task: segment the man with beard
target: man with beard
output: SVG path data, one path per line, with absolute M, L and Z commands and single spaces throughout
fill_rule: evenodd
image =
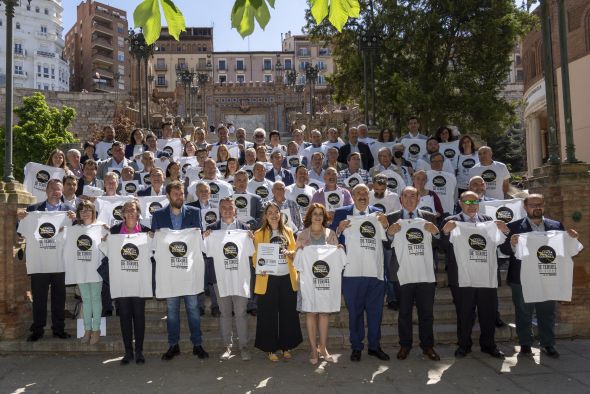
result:
M 162 360 L 171 360 L 180 353 L 179 343 L 180 339 L 180 299 L 183 298 L 184 300 L 193 346 L 193 354 L 202 359 L 208 358 L 208 353 L 202 348 L 202 337 L 200 325 L 200 315 L 198 305 L 198 298 L 197 294 L 193 294 L 176 297 L 167 298 L 167 317 L 166 321 L 167 325 L 169 349 L 162 355 Z M 188 206 L 184 204 L 184 187 L 181 181 L 173 181 L 166 186 L 166 194 L 169 201 L 169 205 L 153 213 L 152 222 L 152 230 L 157 231 L 162 228 L 166 228 L 177 230 L 190 228 L 201 229 L 202 224 L 201 219 L 200 210 L 196 208 Z
M 111 149 L 112 145 L 115 141 L 115 130 L 112 125 L 108 125 L 103 127 L 103 139 L 97 143 L 95 149 L 95 153 L 98 157 L 100 161 L 103 161 L 109 159 L 111 155 Z
M 427 152 L 424 154 L 421 159 L 418 160 L 415 170 L 422 170 L 427 171 L 431 170 L 431 156 L 435 154 L 439 153 L 440 148 L 439 143 L 437 139 L 432 137 L 427 140 L 426 148 Z M 442 165 L 442 171 L 449 172 L 447 173 L 455 174 L 455 170 L 453 167 L 451 160 L 447 159 L 443 157 L 444 161 Z
M 519 234 L 533 232 L 544 232 L 552 230 L 558 230 L 565 231 L 564 226 L 561 222 L 549 219 L 544 217 L 544 207 L 545 203 L 544 196 L 540 194 L 531 194 L 524 199 L 524 207 L 528 216 L 508 224 L 509 233 L 507 238 L 500 248 L 503 253 L 509 255 L 509 267 L 507 281 L 512 289 L 512 297 L 515 308 L 516 331 L 518 336 L 520 347 L 520 355 L 531 356 L 532 352 L 533 337 L 532 326 L 533 310 L 536 315 L 540 345 L 543 353 L 552 358 L 559 358 L 559 352 L 554 348 L 555 340 L 554 331 L 556 302 L 551 300 L 542 302 L 527 303 L 524 301 L 523 290 L 521 283 L 521 260 L 516 258 L 514 252 L 519 240 Z M 578 233 L 570 228 L 567 232 L 574 239 L 578 239 Z

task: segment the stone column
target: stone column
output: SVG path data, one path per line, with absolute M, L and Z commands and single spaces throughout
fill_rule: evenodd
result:
M 547 165 L 534 170 L 533 177 L 529 179 L 529 193 L 542 193 L 545 198 L 545 216 L 562 222 L 566 229 L 575 229 L 579 234 L 579 240 L 586 248 L 574 258 L 574 271 L 572 301 L 559 303 L 558 320 L 572 326 L 563 327 L 572 329 L 567 336 L 586 336 L 590 334 L 590 171 L 590 165 L 585 163 L 577 163 L 575 164 Z
M 11 339 L 23 336 L 27 329 L 25 322 L 31 319 L 30 296 L 30 282 L 26 273 L 25 261 L 18 258 L 16 253 L 21 245 L 17 238 L 16 231 L 17 220 L 16 213 L 18 208 L 23 208 L 35 202 L 33 196 L 24 189 L 23 185 L 17 182 L 8 183 L 0 182 L 0 232 L 0 340 Z

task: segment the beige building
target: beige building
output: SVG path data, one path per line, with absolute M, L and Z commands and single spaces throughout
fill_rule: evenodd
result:
M 590 112 L 587 107 L 590 102 L 590 3 L 586 0 L 571 0 L 565 2 L 568 16 L 567 32 L 573 133 L 577 159 L 590 163 Z M 527 142 L 527 159 L 529 175 L 532 170 L 546 162 L 548 155 L 548 128 L 546 92 L 543 70 L 543 48 L 541 31 L 537 30 L 530 33 L 523 40 L 523 56 L 525 91 L 524 93 L 525 105 L 524 113 Z M 562 160 L 566 159 L 565 146 L 565 130 L 562 89 L 556 0 L 548 1 L 552 26 L 552 33 L 553 70 L 555 83 L 557 136 Z
M 216 83 L 227 83 L 231 82 L 235 83 L 258 82 L 271 83 L 276 82 L 277 76 L 277 69 L 290 70 L 294 69 L 294 52 L 252 51 L 250 52 L 214 52 L 213 55 L 214 62 L 213 79 Z
M 282 48 L 283 52 L 290 51 L 294 52 L 294 63 L 296 71 L 298 74 L 297 84 L 305 84 L 306 80 L 305 75 L 305 69 L 309 63 L 313 66 L 317 66 L 319 70 L 316 88 L 320 90 L 329 88 L 325 77 L 335 72 L 335 65 L 332 56 L 332 49 L 323 45 L 322 43 L 312 42 L 307 35 L 293 35 L 290 31 L 282 35 Z
M 82 91 L 125 92 L 129 91 L 130 71 L 130 61 L 126 39 L 128 35 L 128 23 L 125 11 L 91 0 L 85 0 L 77 6 L 77 19 L 75 25 L 66 33 L 64 55 L 70 66 L 70 91 Z

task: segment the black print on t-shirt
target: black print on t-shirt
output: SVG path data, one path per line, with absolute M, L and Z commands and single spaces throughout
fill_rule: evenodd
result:
M 251 179 L 252 179 L 253 175 L 253 171 L 248 169 L 246 171 L 247 175 L 248 173 L 248 178 Z
M 183 257 L 186 255 L 187 251 L 187 244 L 183 242 L 172 242 L 169 246 L 169 250 L 172 255 L 176 257 Z
M 268 189 L 267 188 L 263 186 L 258 186 L 260 187 L 256 188 L 255 193 L 257 195 L 264 199 L 264 198 L 268 197 L 269 193 Z
M 315 278 L 324 278 L 329 275 L 330 268 L 328 264 L 325 261 L 319 260 L 312 264 L 312 274 L 313 274 Z
M 116 169 L 112 169 L 109 171 L 111 171 L 118 175 L 120 179 L 121 174 L 120 171 L 121 170 Z
M 218 185 L 215 183 L 210 183 L 209 186 L 210 186 L 211 194 L 218 194 L 220 189 Z
M 497 176 L 495 172 L 492 170 L 486 170 L 484 171 L 483 171 L 481 176 L 486 183 L 489 183 L 495 181 Z
M 182 167 L 182 172 L 184 175 L 190 166 L 191 168 L 191 164 L 189 163 L 185 163 Z
M 363 237 L 368 238 L 374 238 L 376 233 L 376 230 L 374 226 L 371 222 L 367 221 L 364 221 L 360 226 L 360 232 Z
M 291 167 L 295 167 L 299 166 L 299 158 L 295 157 L 296 158 L 290 158 L 289 160 L 289 164 Z
M 139 256 L 139 250 L 136 245 L 132 244 L 133 243 L 124 244 L 121 250 L 121 255 L 123 259 L 131 261 L 132 260 L 136 260 Z
M 446 179 L 442 176 L 435 176 L 433 179 L 433 185 L 437 187 L 442 187 L 446 186 Z
M 433 212 L 432 209 L 428 206 L 423 206 L 418 208 L 421 210 L 423 210 L 431 213 Z
M 469 236 L 468 241 L 469 245 L 472 249 L 480 251 L 485 249 L 487 244 L 487 242 L 485 238 L 480 235 L 476 234 L 473 234 Z
M 340 197 L 338 194 L 334 193 L 333 194 L 329 194 L 327 200 L 329 204 L 334 205 L 338 205 L 340 202 Z
M 418 244 L 422 243 L 424 239 L 424 235 L 422 231 L 416 228 L 410 228 L 406 233 L 406 240 L 412 244 Z
M 541 246 L 537 251 L 537 257 L 539 261 L 538 267 L 539 269 L 539 274 L 542 276 L 557 276 L 557 267 L 555 261 L 556 257 L 556 253 L 554 249 L 549 246 Z
M 450 159 L 454 158 L 455 154 L 456 154 L 455 150 L 449 148 L 444 151 L 444 155 L 445 157 Z
M 135 193 L 137 188 L 135 184 L 133 183 L 127 183 L 125 186 L 125 192 L 130 193 L 130 194 Z
M 39 226 L 38 232 L 41 237 L 45 239 L 53 238 L 56 233 L 56 229 L 54 225 L 50 223 L 44 223 Z
M 36 174 L 36 178 L 37 182 L 42 183 L 46 183 L 48 182 L 50 178 L 50 174 L 46 171 L 45 170 L 41 170 Z
M 374 204 L 374 207 L 382 211 L 383 212 L 385 212 L 385 207 L 381 204 Z
M 238 247 L 235 243 L 231 242 L 227 242 L 223 247 L 223 252 L 224 256 L 228 259 L 236 259 L 238 255 Z
M 317 191 L 319 188 L 318 184 L 314 183 L 309 183 L 309 187 L 310 186 L 313 188 Z
M 77 248 L 81 251 L 87 251 L 91 249 L 93 243 L 91 238 L 89 236 L 85 235 L 80 235 L 82 236 L 79 236 L 76 242 L 76 244 Z
M 113 209 L 112 214 L 114 219 L 121 221 L 123 220 L 122 211 L 122 205 L 118 205 L 120 206 L 117 206 Z
M 171 156 L 173 155 L 173 148 L 169 146 L 165 146 L 162 150 L 167 153 Z
M 360 183 L 360 181 L 355 177 L 356 178 L 351 178 L 348 183 L 350 188 L 352 188 Z
M 107 151 L 107 155 L 110 157 L 112 157 L 112 148 L 109 148 Z
M 148 174 L 144 175 L 143 179 L 143 183 L 146 185 L 151 185 L 150 176 L 149 172 Z
M 162 205 L 158 202 L 152 202 L 149 207 L 148 209 L 149 213 L 153 215 L 153 213 L 157 210 L 162 208 Z
M 299 206 L 304 208 L 309 206 L 310 201 L 308 196 L 304 194 L 301 194 L 296 197 L 296 201 Z
M 211 224 L 217 221 L 217 215 L 214 211 L 210 211 L 205 214 L 205 221 L 207 224 Z
M 235 200 L 236 207 L 239 209 L 243 209 L 247 207 L 247 199 L 243 197 L 237 197 Z
M 414 155 L 418 155 L 420 152 L 420 146 L 417 144 L 413 144 L 409 146 L 408 150 L 410 154 Z
M 468 169 L 472 168 L 475 164 L 475 160 L 470 158 L 468 159 L 467 159 L 462 162 L 462 166 L 467 169 Z
M 398 185 L 398 183 L 396 179 L 394 178 L 388 178 L 387 181 L 387 187 L 390 189 L 397 189 Z
M 496 212 L 496 219 L 501 220 L 506 223 L 508 223 L 512 221 L 514 217 L 514 213 L 513 212 L 510 208 L 506 207 L 500 207 Z

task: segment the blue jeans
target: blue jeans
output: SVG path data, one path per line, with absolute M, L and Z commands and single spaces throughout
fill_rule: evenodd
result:
M 202 335 L 200 327 L 200 315 L 197 295 L 188 295 L 180 297 L 167 298 L 167 322 L 168 340 L 169 346 L 173 346 L 179 343 L 180 337 L 180 299 L 183 297 L 191 335 L 190 339 L 194 346 L 199 346 L 202 342 Z

